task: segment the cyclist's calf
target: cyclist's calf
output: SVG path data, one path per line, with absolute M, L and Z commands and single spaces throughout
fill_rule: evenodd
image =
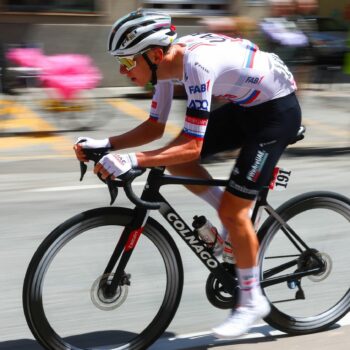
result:
M 238 197 L 228 192 L 225 192 L 218 212 L 223 225 L 229 230 L 233 251 L 237 262 L 237 266 L 241 268 L 248 268 L 256 265 L 257 259 L 257 254 L 259 245 L 250 217 L 250 209 L 254 201 Z

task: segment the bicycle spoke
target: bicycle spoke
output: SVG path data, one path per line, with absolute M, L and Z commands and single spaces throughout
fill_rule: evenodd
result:
M 174 315 L 180 300 L 183 279 L 178 250 L 167 232 L 158 224 L 150 219 L 154 226 L 147 224 L 131 254 L 131 250 L 123 252 L 116 269 L 103 273 L 110 258 L 124 230 L 126 224 L 130 222 L 133 211 L 122 208 L 104 208 L 100 210 L 92 210 L 90 215 L 76 216 L 50 234 L 41 246 L 32 260 L 27 272 L 24 287 L 24 307 L 27 321 L 36 337 L 46 349 L 57 349 L 58 343 L 62 349 L 105 348 L 128 348 L 136 350 L 144 349 L 158 337 L 168 325 Z
M 347 271 L 350 261 L 348 250 L 350 243 L 349 225 L 350 221 L 350 207 L 346 200 L 338 200 L 341 196 L 325 194 L 325 198 L 316 194 L 298 198 L 285 207 L 280 215 L 289 224 L 283 224 L 275 219 L 271 219 L 261 244 L 260 260 L 262 264 L 263 276 L 262 286 L 267 297 L 276 306 L 267 321 L 283 331 L 299 333 L 308 332 L 312 329 L 320 329 L 343 315 L 350 307 L 350 277 Z M 293 240 L 284 232 L 287 225 L 299 236 L 293 234 Z M 300 250 L 299 242 L 304 242 L 309 249 Z

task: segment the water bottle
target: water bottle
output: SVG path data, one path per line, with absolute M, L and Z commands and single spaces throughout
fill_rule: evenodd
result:
M 219 234 L 217 230 L 205 216 L 194 216 L 192 225 L 193 227 L 197 232 L 200 238 L 207 244 L 208 248 L 214 249 L 224 245 L 224 241 L 222 238 Z

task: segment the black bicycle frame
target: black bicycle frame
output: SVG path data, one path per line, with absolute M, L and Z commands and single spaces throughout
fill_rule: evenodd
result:
M 165 175 L 163 167 L 151 169 L 148 175 L 147 182 L 140 198 L 145 202 L 153 203 L 157 201 L 160 205 L 159 211 L 164 218 L 208 269 L 213 273 L 224 287 L 227 292 L 233 295 L 236 286 L 235 277 L 221 264 L 198 236 L 195 230 L 192 230 L 180 216 L 160 193 L 160 187 L 166 185 L 191 185 L 214 186 L 227 186 L 229 180 L 209 179 L 203 179 Z M 254 224 L 259 209 L 264 208 L 268 213 L 272 217 L 281 224 L 281 229 L 287 237 L 297 248 L 300 252 L 308 250 L 320 265 L 319 267 L 292 273 L 276 277 L 270 277 L 298 264 L 296 259 L 280 265 L 264 272 L 261 283 L 262 287 L 265 287 L 288 281 L 297 280 L 305 276 L 321 272 L 323 267 L 323 263 L 280 216 L 276 212 L 267 202 L 267 196 L 270 188 L 266 187 L 260 194 L 257 200 L 253 211 L 252 220 Z M 150 210 L 136 206 L 133 220 L 126 226 L 110 260 L 106 268 L 105 273 L 111 273 L 116 263 L 120 259 L 111 284 L 107 289 L 111 292 L 115 291 L 117 287 L 125 276 L 125 268 L 128 261 L 137 242 L 138 237 L 148 217 L 149 211 Z M 128 249 L 124 249 L 129 241 L 134 241 L 132 246 Z

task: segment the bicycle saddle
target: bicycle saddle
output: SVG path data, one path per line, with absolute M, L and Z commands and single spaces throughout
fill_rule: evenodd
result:
M 296 136 L 290 140 L 289 144 L 293 144 L 303 139 L 304 139 L 305 135 L 304 134 L 306 130 L 306 127 L 303 125 L 301 125 Z

